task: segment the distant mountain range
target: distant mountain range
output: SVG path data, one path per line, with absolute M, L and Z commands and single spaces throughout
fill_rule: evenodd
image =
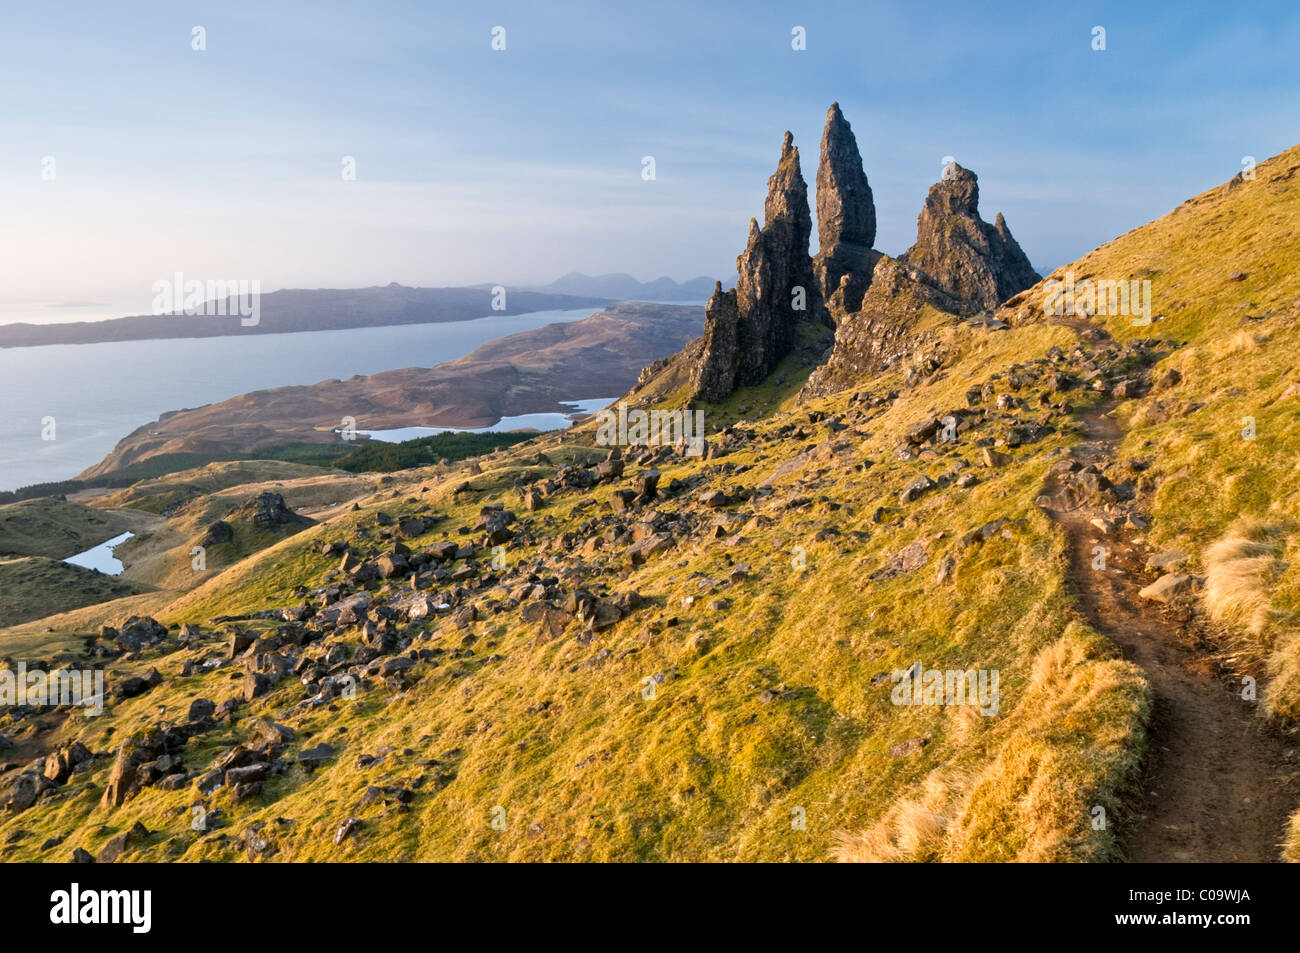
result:
M 593 276 L 571 271 L 547 286 L 528 286 L 528 290 L 571 295 L 590 295 L 614 299 L 652 301 L 690 301 L 707 299 L 714 291 L 715 279 L 704 276 L 693 278 L 680 283 L 666 277 L 643 283 L 627 273 L 615 273 Z
M 491 315 L 604 306 L 614 300 L 655 301 L 703 301 L 714 292 L 713 278 L 699 277 L 679 283 L 665 276 L 646 283 L 626 274 L 586 275 L 573 271 L 546 286 L 506 286 L 505 309 L 494 309 L 493 284 L 468 287 L 420 288 L 396 284 L 354 289 L 285 289 L 260 295 L 258 323 L 246 327 L 232 305 L 219 309 L 233 313 L 195 315 L 177 314 L 139 315 L 106 320 L 46 324 L 16 323 L 0 325 L 0 348 L 138 340 L 188 338 L 328 330 L 469 320 Z

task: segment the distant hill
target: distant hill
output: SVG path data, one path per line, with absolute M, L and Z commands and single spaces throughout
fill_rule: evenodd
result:
M 310 385 L 260 390 L 199 408 L 170 412 L 126 436 L 105 460 L 84 472 L 83 478 L 99 477 L 163 454 L 199 454 L 214 458 L 290 443 L 338 443 L 334 430 L 345 415 L 355 418 L 360 429 L 380 430 L 419 426 L 468 428 L 490 426 L 502 417 L 529 413 L 566 412 L 566 401 L 622 394 L 632 386 L 645 365 L 675 352 L 701 331 L 705 312 L 699 307 L 621 301 L 581 321 L 554 323 L 490 341 L 466 356 L 428 368 L 411 367 Z
M 686 301 L 707 299 L 714 291 L 715 279 L 703 276 L 679 283 L 668 277 L 662 277 L 643 283 L 627 273 L 615 273 L 593 276 L 577 272 L 570 272 L 548 285 L 529 287 L 533 291 L 572 295 L 589 295 L 615 299 L 658 301 Z
M 393 283 L 385 286 L 354 289 L 285 289 L 260 295 L 259 324 L 243 327 L 240 315 L 143 315 L 91 322 L 74 322 L 44 325 L 25 323 L 0 325 L 0 347 L 14 347 L 152 339 L 166 339 L 329 330 L 470 320 L 494 314 L 516 314 L 546 310 L 598 307 L 608 303 L 608 297 L 508 289 L 504 309 L 493 311 L 493 295 L 488 287 L 415 288 Z
M 136 527 L 131 521 L 115 511 L 51 497 L 20 502 L 0 506 L 0 559 L 10 555 L 45 557 L 55 559 L 63 559 L 90 548 L 128 529 L 135 531 Z

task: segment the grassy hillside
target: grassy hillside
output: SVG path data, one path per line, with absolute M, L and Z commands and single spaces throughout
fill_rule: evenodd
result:
M 1130 317 L 1099 315 L 1095 319 L 1120 340 L 1159 335 L 1180 345 L 1153 370 L 1159 385 L 1148 395 L 1122 403 L 1119 413 L 1125 425 L 1124 453 L 1151 462 L 1142 479 L 1152 516 L 1149 543 L 1154 549 L 1185 554 L 1184 570 L 1204 581 L 1199 595 L 1203 633 L 1216 644 L 1225 665 L 1259 676 L 1263 712 L 1287 727 L 1300 723 L 1300 419 L 1300 379 L 1295 356 L 1300 350 L 1300 238 L 1294 224 L 1300 217 L 1300 146 L 1257 165 L 1254 179 L 1237 178 L 1188 201 L 1155 222 L 1115 239 L 1070 266 L 1079 277 L 1150 280 L 1155 321 L 1147 326 Z M 1043 289 L 1026 292 L 1005 311 L 1034 314 Z M 1300 861 L 1300 812 L 1292 821 L 1287 858 Z
M 386 472 L 431 465 L 444 460 L 457 461 L 487 453 L 500 446 L 506 446 L 528 440 L 533 435 L 525 432 L 508 432 L 504 433 L 441 433 L 396 443 L 388 443 L 373 440 L 368 441 L 334 463 L 338 468 L 356 473 L 369 472 Z
M 59 561 L 38 556 L 0 560 L 0 627 L 12 626 L 70 610 L 139 593 L 146 588 L 129 581 Z
M 331 472 L 315 466 L 271 460 L 221 461 L 137 481 L 126 488 L 94 500 L 97 505 L 125 507 L 161 514 L 180 510 L 189 502 L 229 489 L 279 481 L 287 481 L 327 475 Z
M 1255 180 L 1236 180 L 1191 199 L 1160 219 L 1104 245 L 1070 267 L 1078 278 L 1150 279 L 1156 319 L 1151 326 L 1135 325 L 1131 316 L 1099 316 L 1095 319 L 1121 340 L 1159 335 L 1180 344 L 1153 371 L 1168 384 L 1119 407 L 1127 429 L 1123 451 L 1151 463 L 1142 480 L 1150 493 L 1152 546 L 1187 553 L 1187 569 L 1206 578 L 1205 607 L 1225 653 L 1247 660 L 1265 659 L 1272 682 L 1266 698 L 1271 710 L 1291 721 L 1300 717 L 1300 527 L 1300 379 L 1295 356 L 1300 352 L 1300 238 L 1294 224 L 1300 217 L 1300 146 L 1257 165 Z M 1005 309 L 1009 312 L 1039 307 L 1042 289 L 1031 289 Z
M 0 554 L 39 556 L 60 559 L 80 553 L 139 525 L 141 521 L 130 514 L 104 508 L 98 508 L 55 498 L 43 498 L 0 506 Z

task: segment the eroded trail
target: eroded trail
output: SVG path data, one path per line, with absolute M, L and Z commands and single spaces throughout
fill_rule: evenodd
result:
M 1106 535 L 1090 521 L 1105 514 L 1098 508 L 1071 505 L 1060 474 L 1054 473 L 1045 489 L 1050 502 L 1046 509 L 1066 532 L 1072 596 L 1089 623 L 1121 647 L 1124 658 L 1140 666 L 1153 687 L 1154 703 L 1148 766 L 1143 779 L 1137 818 L 1127 827 L 1123 851 L 1129 861 L 1267 862 L 1279 860 L 1287 818 L 1300 801 L 1295 762 L 1284 738 L 1258 718 L 1257 703 L 1242 700 L 1239 681 L 1222 672 L 1212 655 L 1170 611 L 1137 595 L 1153 577 L 1144 570 L 1147 554 L 1125 529 Z M 1080 415 L 1087 439 L 1072 452 L 1079 465 L 1108 466 L 1123 434 L 1109 414 L 1116 402 L 1106 401 Z M 1106 549 L 1105 569 L 1094 569 L 1094 550 L 1099 545 Z

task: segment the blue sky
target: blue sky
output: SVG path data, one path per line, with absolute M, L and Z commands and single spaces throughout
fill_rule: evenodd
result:
M 838 99 L 856 134 L 877 202 L 880 249 L 897 254 L 911 243 L 921 202 L 948 154 L 980 175 L 983 216 L 1000 211 L 1040 270 L 1064 263 L 1235 174 L 1246 154 L 1262 159 L 1300 141 L 1299 9 L 1294 4 L 1124 3 L 657 3 L 91 3 L 7 5 L 0 15 L 0 320 L 111 316 L 132 301 L 147 309 L 152 282 L 180 271 L 190 278 L 256 278 L 273 288 L 545 282 L 567 271 L 627 271 L 641 278 L 730 274 L 789 128 L 811 184 L 826 107 Z M 506 51 L 491 50 L 491 29 L 506 27 Z M 640 160 L 655 156 L 657 179 L 643 182 Z M 191 50 L 192 27 L 205 27 L 206 51 Z M 790 49 L 795 25 L 806 28 L 807 50 Z M 356 181 L 339 175 L 343 156 L 356 159 Z M 1106 28 L 1106 51 L 1091 49 L 1091 30 Z M 54 158 L 55 179 L 40 175 L 47 155 Z

